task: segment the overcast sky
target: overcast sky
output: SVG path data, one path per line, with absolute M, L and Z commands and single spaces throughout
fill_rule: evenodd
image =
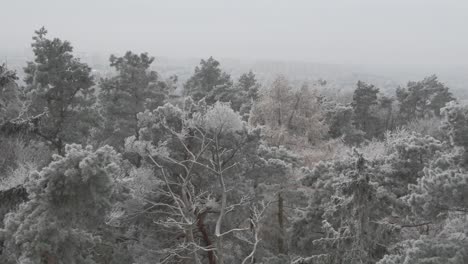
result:
M 23 51 L 29 49 L 33 31 L 43 25 L 48 29 L 51 36 L 70 40 L 77 51 L 108 53 L 129 50 L 137 52 L 147 51 L 153 56 L 204 57 L 210 56 L 249 59 L 301 60 L 323 63 L 413 65 L 468 65 L 468 0 L 283 0 L 166 0 L 0 0 L 1 13 L 0 20 L 0 50 L 5 51 Z

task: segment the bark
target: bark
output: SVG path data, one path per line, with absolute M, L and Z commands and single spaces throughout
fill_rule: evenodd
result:
M 226 208 L 227 192 L 222 174 L 221 174 L 219 175 L 218 175 L 221 187 L 222 187 L 221 207 L 220 212 L 216 225 L 215 233 L 218 239 L 217 242 L 218 262 L 220 264 L 224 264 L 223 239 L 221 235 L 221 226 L 224 219 L 224 216 Z
M 47 264 L 57 264 L 57 260 L 56 257 L 47 252 L 44 252 L 42 256 L 42 263 Z
M 197 216 L 197 225 L 198 229 L 202 235 L 202 237 L 206 247 L 212 247 L 213 244 L 208 234 L 208 232 L 204 223 L 204 219 L 206 215 L 206 213 L 202 213 Z M 214 254 L 213 251 L 207 251 L 208 259 L 209 264 L 216 264 L 216 259 Z
M 296 102 L 295 102 L 293 110 L 289 118 L 288 125 L 288 129 L 293 129 L 292 124 L 292 122 L 297 111 L 298 111 L 300 100 L 300 95 L 299 92 L 296 96 Z
M 217 164 L 216 168 L 218 172 L 217 175 L 222 192 L 221 201 L 221 205 L 219 217 L 218 217 L 215 229 L 215 234 L 217 238 L 217 255 L 219 264 L 224 264 L 223 238 L 221 231 L 221 226 L 224 220 L 226 210 L 227 202 L 227 189 L 224 180 L 222 172 L 222 166 L 219 154 L 220 153 L 219 148 L 218 142 L 218 138 L 216 136 L 216 148 L 214 153 L 214 160 Z
M 277 217 L 279 230 L 278 245 L 278 252 L 281 254 L 286 254 L 286 252 L 284 240 L 285 235 L 284 224 L 284 200 L 281 193 L 282 192 L 278 193 L 278 208 Z

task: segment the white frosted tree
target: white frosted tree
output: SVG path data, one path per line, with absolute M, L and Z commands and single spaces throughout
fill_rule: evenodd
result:
M 18 210 L 7 215 L 4 228 L 1 232 L 1 239 L 3 240 L 2 263 L 61 264 L 95 264 L 93 248 L 100 238 L 96 235 L 99 227 L 105 223 L 106 213 L 111 209 L 111 198 L 113 194 L 113 177 L 120 173 L 120 157 L 111 147 L 104 147 L 95 151 L 90 147 L 84 148 L 78 145 L 66 145 L 64 156 L 55 156 L 55 160 L 39 172 L 31 174 L 25 186 L 29 196 L 29 200 L 20 206 Z
M 153 250 L 152 258 L 161 261 L 180 261 L 184 263 L 229 263 L 233 261 L 245 263 L 250 262 L 254 257 L 259 241 L 258 231 L 261 219 L 268 203 L 252 202 L 252 193 L 250 189 L 250 182 L 246 175 L 259 143 L 259 131 L 248 127 L 241 119 L 240 115 L 232 110 L 228 104 L 218 103 L 208 106 L 202 102 L 195 103 L 188 98 L 183 109 L 167 104 L 154 110 L 139 114 L 139 138 L 127 138 L 126 149 L 139 153 L 143 158 L 143 167 L 151 168 L 157 181 L 153 186 L 151 199 L 146 198 L 143 202 L 153 206 L 151 211 L 160 212 L 154 219 L 154 223 L 164 230 L 163 235 L 173 234 L 158 248 Z M 145 227 L 138 236 L 147 237 Z M 147 197 L 148 193 L 139 197 Z

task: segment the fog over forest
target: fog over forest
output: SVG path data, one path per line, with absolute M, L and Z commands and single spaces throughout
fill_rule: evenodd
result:
M 265 0 L 128 1 L 17 0 L 1 2 L 0 68 L 0 264 L 434 264 L 468 264 L 468 1 L 458 0 L 351 0 L 347 1 Z

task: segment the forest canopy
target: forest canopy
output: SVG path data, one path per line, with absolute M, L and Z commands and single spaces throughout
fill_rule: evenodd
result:
M 463 264 L 468 262 L 468 104 L 454 96 L 449 88 L 435 74 L 397 88 L 390 94 L 365 81 L 358 81 L 350 95 L 336 94 L 324 79 L 300 83 L 280 74 L 270 82 L 262 82 L 252 70 L 232 77 L 213 56 L 203 60 L 194 68 L 192 76 L 181 84 L 177 76 L 165 76 L 152 67 L 159 62 L 148 53 L 129 52 L 111 55 L 108 63 L 114 75 L 99 78 L 94 75 L 91 67 L 77 57 L 70 41 L 49 37 L 46 28 L 35 31 L 31 46 L 35 58 L 24 65 L 24 81 L 5 64 L 0 65 L 0 229 L 0 262 L 7 264 L 147 264 L 152 263 L 263 264 Z

